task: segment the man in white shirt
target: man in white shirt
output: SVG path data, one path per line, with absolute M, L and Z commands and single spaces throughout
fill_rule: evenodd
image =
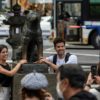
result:
M 44 63 L 43 62 L 47 64 L 52 68 L 54 69 L 52 70 L 57 70 L 59 67 L 60 66 L 63 64 L 77 64 L 77 56 L 75 55 L 69 54 L 71 53 L 66 53 L 65 50 L 65 40 L 61 38 L 55 38 L 54 42 L 53 42 L 54 44 L 54 48 L 57 53 L 55 56 L 55 57 L 54 59 L 54 55 L 44 58 L 43 57 L 40 61 L 40 63 Z M 54 61 L 55 58 L 55 63 Z

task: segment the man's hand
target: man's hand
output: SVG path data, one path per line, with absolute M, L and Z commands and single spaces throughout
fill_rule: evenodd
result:
M 43 59 L 47 59 L 43 57 L 40 57 L 38 61 L 33 62 L 33 63 L 37 63 L 40 64 L 45 62 L 41 60 Z
M 44 63 L 49 64 L 51 62 L 44 58 L 42 59 L 40 59 L 40 63 Z

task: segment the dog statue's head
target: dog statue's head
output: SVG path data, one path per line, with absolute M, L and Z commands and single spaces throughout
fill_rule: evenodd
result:
M 38 16 L 37 12 L 30 10 L 25 12 L 26 18 L 27 20 L 32 22 L 33 21 L 38 17 Z

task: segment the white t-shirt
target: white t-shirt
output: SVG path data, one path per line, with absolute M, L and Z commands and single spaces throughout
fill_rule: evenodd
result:
M 77 56 L 75 55 L 70 55 L 67 62 L 65 62 L 65 57 L 62 59 L 58 58 L 58 57 L 57 55 L 57 60 L 56 65 L 61 66 L 63 64 L 77 64 L 78 63 L 77 60 Z M 55 55 L 50 56 L 45 58 L 51 62 L 53 62 L 53 57 Z
M 100 92 L 98 91 L 94 88 L 95 89 L 90 89 L 89 92 L 90 92 L 96 96 L 97 98 L 97 100 L 100 100 Z

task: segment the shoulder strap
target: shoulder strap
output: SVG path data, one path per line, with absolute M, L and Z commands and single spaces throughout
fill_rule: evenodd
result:
M 53 64 L 56 64 L 57 60 L 57 55 L 56 53 L 53 57 Z M 66 53 L 65 60 L 66 63 L 68 61 L 69 57 L 71 54 L 70 53 Z
M 69 58 L 69 57 L 71 54 L 70 53 L 66 53 L 65 60 L 65 62 L 67 62 Z
M 9 66 L 9 64 L 7 62 L 6 65 L 0 64 L 2 66 Z
M 6 63 L 7 65 L 0 64 L 0 66 L 1 66 L 6 69 L 10 70 L 11 69 L 8 63 Z
M 57 55 L 56 53 L 53 57 L 53 64 L 56 64 L 57 60 Z
M 0 65 L 1 66 L 3 67 L 5 65 L 1 64 Z

